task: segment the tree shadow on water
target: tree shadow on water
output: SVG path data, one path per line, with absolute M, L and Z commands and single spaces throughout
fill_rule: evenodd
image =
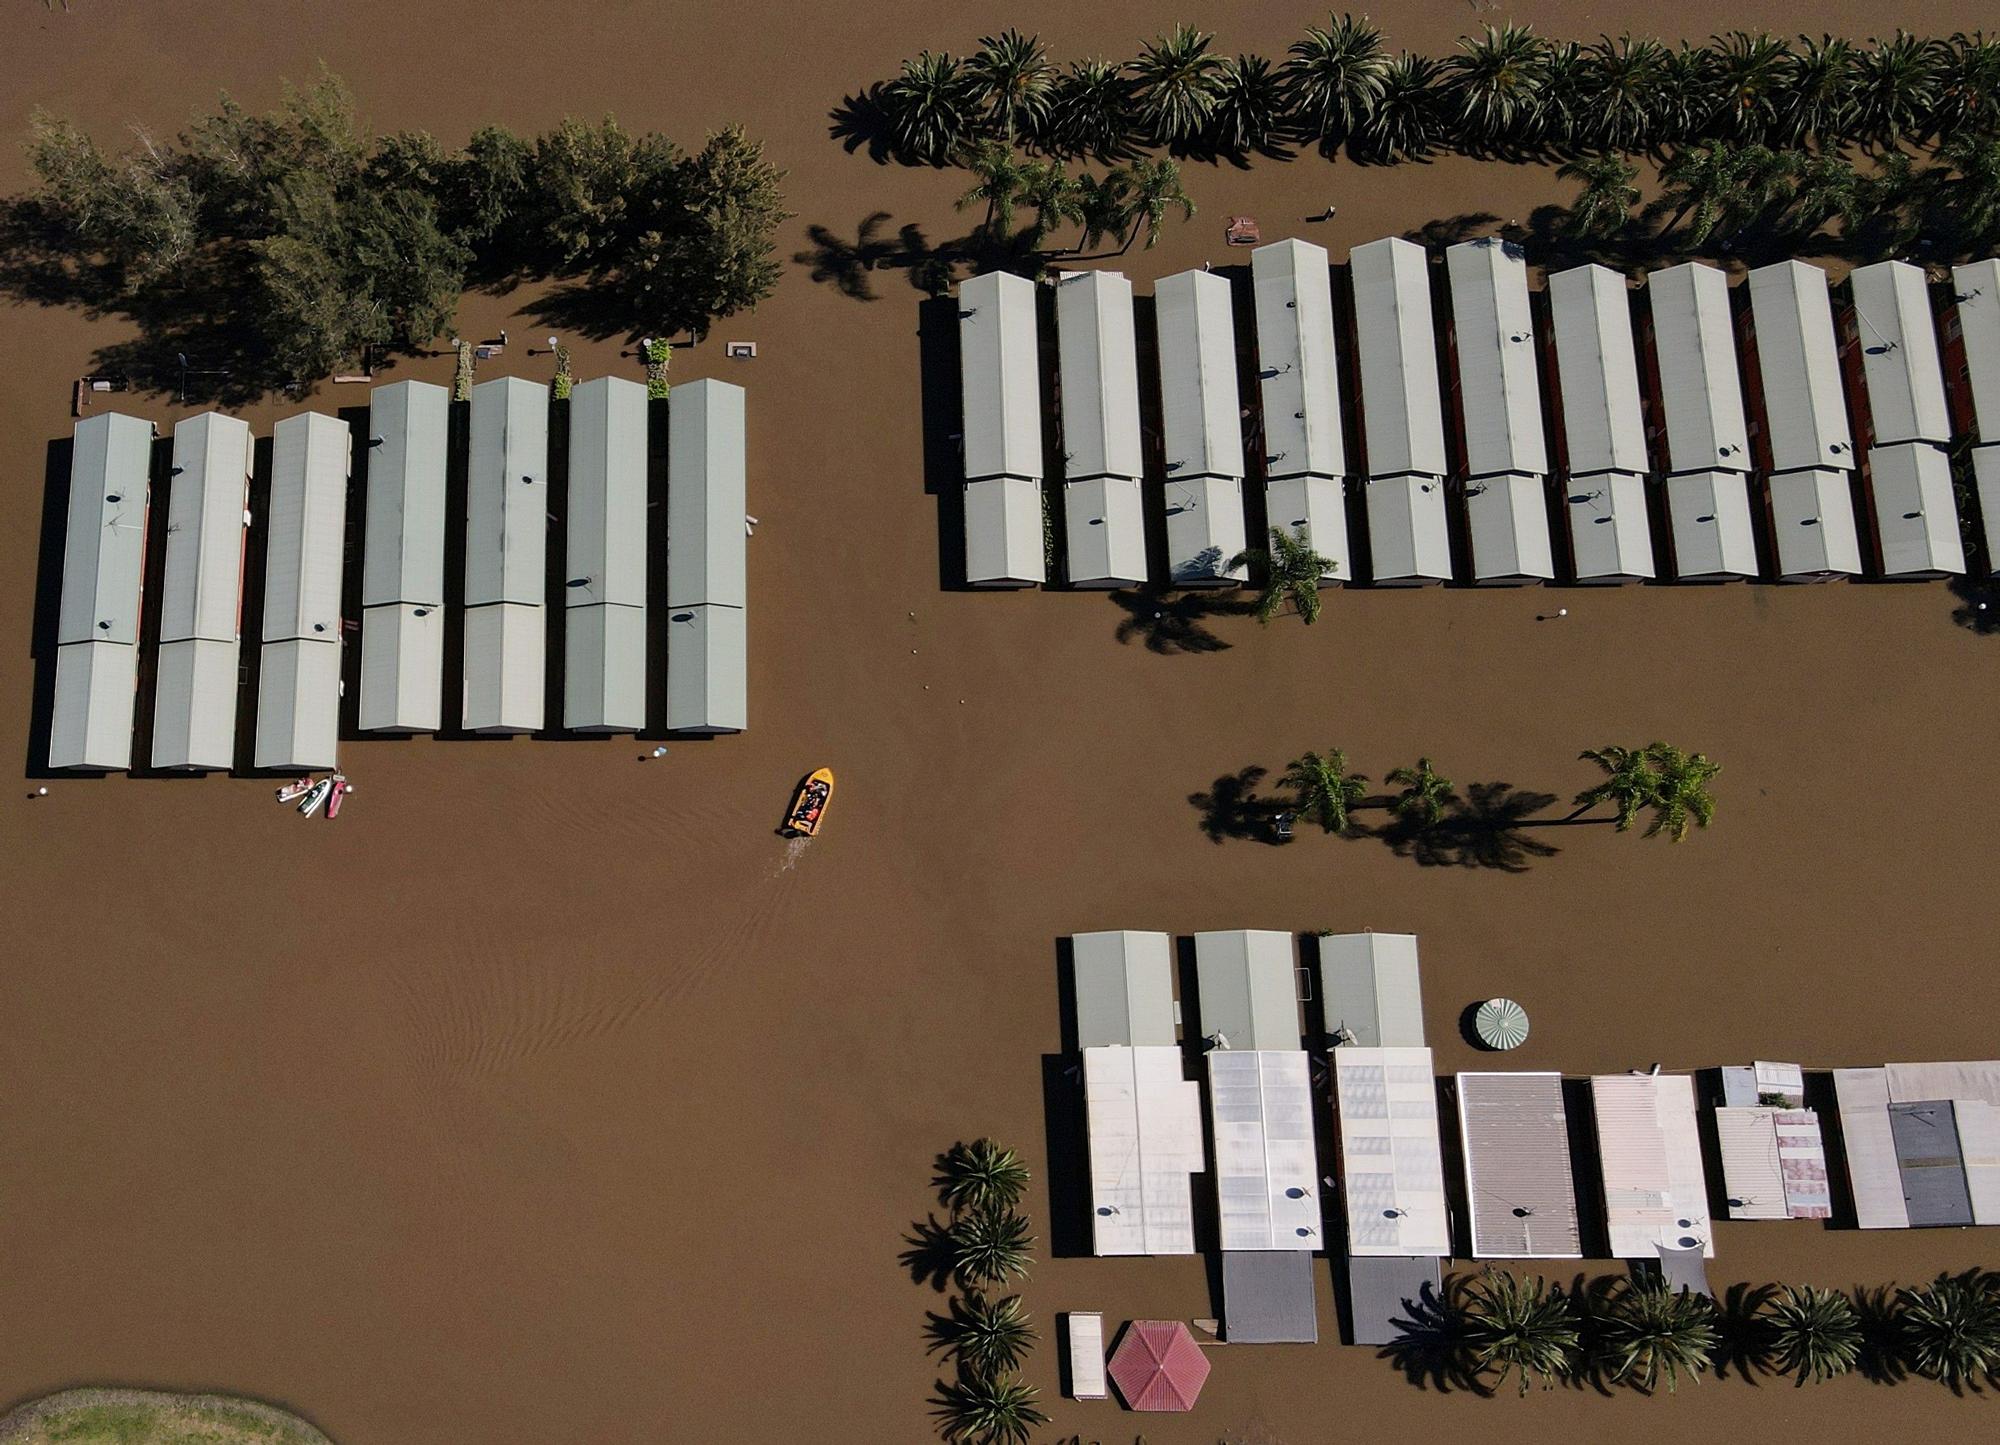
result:
M 1557 801 L 1554 795 L 1523 791 L 1504 781 L 1469 784 L 1464 797 L 1452 796 L 1445 817 L 1427 828 L 1398 818 L 1383 828 L 1378 835 L 1400 857 L 1406 857 L 1425 867 L 1481 868 L 1513 873 L 1528 872 L 1534 860 L 1556 856 L 1560 849 L 1524 830 L 1542 821 L 1533 816 Z
M 1209 791 L 1190 794 L 1187 801 L 1201 813 L 1199 828 L 1213 843 L 1220 844 L 1227 839 L 1253 840 L 1280 847 L 1289 840 L 1278 835 L 1275 824 L 1277 816 L 1288 807 L 1278 799 L 1260 796 L 1257 789 L 1269 770 L 1252 766 L 1216 778 Z
M 942 1293 L 952 1281 L 955 1253 L 950 1227 L 933 1216 L 914 1222 L 904 1237 L 905 1248 L 898 1256 L 899 1263 L 908 1270 L 913 1283 L 928 1283 L 933 1290 Z
M 1405 1317 L 1396 1320 L 1397 1337 L 1379 1350 L 1378 1357 L 1390 1361 L 1413 1387 L 1447 1393 L 1457 1389 L 1484 1396 L 1492 1393 L 1481 1380 L 1469 1338 L 1469 1317 L 1465 1297 L 1465 1282 L 1457 1276 L 1448 1276 L 1441 1289 L 1426 1283 L 1417 1299 L 1405 1301 Z
M 1140 639 L 1149 651 L 1162 654 L 1217 652 L 1232 647 L 1204 624 L 1210 617 L 1247 615 L 1254 610 L 1253 605 L 1216 592 L 1171 590 L 1149 586 L 1114 591 L 1108 595 L 1127 614 L 1118 624 L 1115 635 L 1120 644 Z
M 1952 619 L 1958 626 L 1982 635 L 2000 634 L 2000 581 L 1960 575 L 1949 580 L 1949 589 L 1958 602 L 1952 613 Z

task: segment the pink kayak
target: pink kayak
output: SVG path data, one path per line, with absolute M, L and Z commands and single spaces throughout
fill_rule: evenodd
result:
M 335 774 L 326 807 L 326 815 L 329 820 L 333 819 L 339 812 L 343 799 L 353 789 L 343 775 Z

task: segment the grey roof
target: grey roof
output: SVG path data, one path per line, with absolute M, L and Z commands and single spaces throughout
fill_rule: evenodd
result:
M 1136 340 L 1132 286 L 1125 276 L 1115 271 L 1090 271 L 1063 276 L 1055 291 L 1061 385 L 1062 436 L 1065 455 L 1064 478 L 1073 481 L 1109 476 L 1138 479 L 1143 470 Z
M 1566 452 L 1565 467 L 1573 475 L 1612 470 L 1642 474 L 1650 470 L 1626 280 L 1616 272 L 1594 264 L 1552 274 L 1547 279 Z
M 363 608 L 358 725 L 362 731 L 431 732 L 441 727 L 444 643 L 447 623 L 444 609 L 404 601 Z
M 1040 482 L 1010 477 L 995 477 L 964 484 L 964 528 L 967 583 L 974 586 L 993 587 L 1026 586 L 1045 582 L 1044 513 Z
M 123 642 L 85 642 L 62 644 L 57 649 L 48 761 L 51 768 L 124 769 L 130 766 L 135 699 L 137 647 Z
M 1989 444 L 2000 443 L 2000 259 L 1989 259 L 1954 267 L 1955 312 L 1966 361 L 1967 379 L 1979 441 Z
M 570 403 L 567 527 L 564 603 L 571 608 L 610 604 L 644 609 L 647 594 L 648 510 L 647 461 L 648 400 L 644 385 L 624 378 L 600 377 L 575 386 Z M 733 557 L 725 546 L 722 559 L 736 562 L 737 595 L 732 600 L 741 605 L 741 563 L 744 535 L 740 517 L 735 518 Z M 740 427 L 735 458 L 736 493 L 741 494 Z M 714 586 L 719 568 L 709 566 L 709 581 Z
M 1768 481 L 1778 573 L 1780 577 L 1814 579 L 1832 575 L 1861 575 L 1862 559 L 1850 485 L 1850 472 L 1828 469 L 1807 469 L 1772 475 Z
M 667 632 L 668 660 L 667 726 L 671 731 L 712 733 L 741 731 L 747 727 L 747 621 L 743 609 L 716 605 L 671 609 Z
M 1546 475 L 1549 465 L 1542 418 L 1540 384 L 1524 254 L 1519 246 L 1494 236 L 1454 244 L 1445 251 L 1451 290 L 1458 375 L 1468 475 L 1474 478 L 1504 474 Z
M 1720 270 L 1703 262 L 1688 262 L 1653 273 L 1647 281 L 1666 430 L 1669 472 L 1724 470 L 1746 473 L 1752 468 L 1727 277 Z
M 1311 547 L 1331 565 L 1322 575 L 1322 585 L 1354 581 L 1355 574 L 1346 513 L 1344 481 L 1334 477 L 1311 475 L 1267 480 L 1265 494 L 1267 522 L 1271 527 L 1302 534 Z
M 1043 477 L 1042 410 L 1034 283 L 1009 273 L 995 272 L 970 278 L 959 285 L 959 303 L 964 467 L 969 481 L 1002 475 L 1037 480 Z
M 1906 1102 L 1892 1101 L 1887 1107 L 1910 1227 L 1950 1227 L 1975 1223 L 1952 1100 Z
M 1949 458 L 1941 447 L 1919 442 L 1876 447 L 1868 454 L 1868 470 L 1884 576 L 1925 578 L 1964 573 L 1965 567 L 1962 538 L 1957 516 Z
M 1315 1274 L 1318 1267 L 1313 1254 L 1292 1250 L 1223 1250 L 1224 1338 L 1231 1343 L 1316 1343 L 1318 1339 Z
M 545 609 L 535 604 L 499 602 L 464 609 L 464 633 L 461 723 L 466 730 L 499 733 L 538 732 L 545 724 L 546 643 Z
M 1756 577 L 1759 571 L 1751 515 L 1748 479 L 1741 473 L 1717 470 L 1688 472 L 1668 477 L 1664 484 L 1675 555 L 1676 575 L 1680 580 L 1722 580 Z
M 1560 1074 L 1535 1072 L 1465 1072 L 1457 1075 L 1457 1097 L 1471 1225 L 1472 1254 L 1477 1258 L 1576 1258 L 1581 1256 L 1577 1203 Z
M 1447 472 L 1428 262 L 1424 248 L 1399 238 L 1386 238 L 1357 247 L 1350 254 L 1368 475 L 1376 479 L 1413 473 L 1442 478 Z
M 1971 459 L 1975 490 L 1978 500 L 1989 573 L 2000 568 L 2000 443 L 1971 448 Z
M 1064 484 L 1066 578 L 1074 586 L 1115 586 L 1143 584 L 1148 576 L 1142 485 L 1138 479 L 1123 477 L 1101 477 Z
M 191 638 L 161 642 L 156 655 L 151 761 L 153 767 L 226 770 L 234 766 L 240 643 L 234 637 L 227 640 Z
M 1347 1266 L 1350 1312 L 1356 1345 L 1392 1345 L 1407 1332 L 1427 1333 L 1419 1314 L 1435 1301 L 1440 1279 L 1440 1259 L 1430 1256 L 1349 1257 Z
M 315 769 L 336 767 L 340 689 L 340 644 L 337 640 L 289 639 L 266 642 L 261 649 L 253 758 L 253 766 L 259 769 Z
M 212 412 L 183 420 L 175 428 L 159 634 L 162 641 L 200 639 L 234 642 L 239 636 L 243 557 L 253 441 L 248 423 Z
M 1221 276 L 1197 270 L 1165 277 L 1156 284 L 1155 296 L 1166 476 L 1170 480 L 1206 477 L 1242 478 L 1244 470 L 1232 303 L 1229 282 Z
M 647 632 L 644 607 L 602 605 L 565 609 L 566 630 L 563 726 L 574 731 L 639 732 L 646 723 Z
M 471 399 L 464 602 L 467 608 L 496 603 L 543 605 L 546 599 L 548 486 L 548 388 L 518 377 L 504 377 L 474 386 Z
M 323 414 L 305 413 L 281 420 L 274 429 L 272 475 L 268 510 L 262 639 L 266 643 L 298 639 L 338 642 L 351 440 L 347 423 Z
M 1573 475 L 1564 485 L 1576 579 L 1585 582 L 1614 582 L 1649 579 L 1656 575 L 1646 500 L 1646 486 L 1642 476 L 1624 472 Z
M 137 644 L 153 430 L 149 422 L 109 412 L 76 423 L 74 432 L 57 641 L 63 643 L 103 642 Z
M 1348 472 L 1338 391 L 1337 344 L 1333 321 L 1328 252 L 1322 247 L 1293 238 L 1258 247 L 1251 255 L 1267 477 L 1343 478 Z
M 1417 943 L 1415 935 L 1367 932 L 1318 938 L 1324 1020 L 1330 1032 L 1345 1028 L 1354 1035 L 1354 1044 L 1364 1047 L 1421 1047 L 1425 1041 Z
M 1659 1250 L 1660 1276 L 1670 1291 L 1713 1298 L 1713 1292 L 1707 1278 L 1704 1251 L 1698 1247 L 1683 1247 L 1662 1245 Z
M 1556 576 L 1548 520 L 1545 481 L 1541 474 L 1504 473 L 1484 476 L 1466 486 L 1466 505 L 1474 578 L 1481 583 L 1512 583 L 1550 580 Z
M 1225 1036 L 1229 1049 L 1256 1050 L 1297 1050 L 1302 1040 L 1292 936 L 1288 933 L 1270 930 L 1226 930 L 1199 933 L 1194 936 L 1200 1024 L 1204 1037 Z
M 1452 577 L 1448 526 L 1443 480 L 1431 476 L 1412 474 L 1392 477 L 1372 477 L 1364 483 L 1364 497 L 1371 552 L 1371 580 L 1377 584 L 1418 584 L 1447 581 Z
M 1242 482 L 1236 477 L 1174 476 L 1167 477 L 1163 489 L 1168 569 L 1173 582 L 1180 585 L 1223 584 L 1244 580 L 1246 567 L 1229 565 L 1247 546 Z
M 1936 330 L 1923 269 L 1901 261 L 1886 261 L 1858 268 L 1850 274 L 1856 340 L 1860 348 L 1870 414 L 1873 445 L 1878 447 L 1911 441 L 1949 442 L 1950 427 Z
M 1079 1049 L 1105 1045 L 1170 1046 L 1178 1042 L 1173 994 L 1171 939 L 1163 932 L 1115 930 L 1075 934 L 1071 940 Z
M 1781 471 L 1817 466 L 1853 467 L 1854 455 L 1826 274 L 1818 268 L 1793 259 L 1752 270 L 1748 278 L 1760 382 L 1774 470 Z
M 723 605 L 741 608 L 747 605 L 745 392 L 741 387 L 711 378 L 676 386 L 669 401 L 667 594 L 669 606 Z M 603 599 L 643 601 L 643 589 L 634 594 L 627 585 L 622 596 Z
M 373 388 L 370 394 L 365 530 L 362 570 L 363 607 L 399 602 L 441 605 L 445 586 L 446 476 L 450 397 L 445 387 L 423 382 L 407 381 Z

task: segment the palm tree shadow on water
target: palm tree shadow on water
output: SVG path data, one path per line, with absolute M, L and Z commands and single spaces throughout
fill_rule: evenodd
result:
M 1493 1392 L 1481 1381 L 1471 1341 L 1464 1279 L 1449 1275 L 1439 1288 L 1426 1283 L 1416 1299 L 1404 1301 L 1404 1316 L 1394 1321 L 1397 1337 L 1378 1351 L 1378 1358 L 1389 1361 L 1413 1387 L 1447 1393 L 1457 1389 L 1485 1397 Z
M 1534 817 L 1557 801 L 1554 795 L 1523 791 L 1504 781 L 1469 784 L 1463 797 L 1453 796 L 1444 817 L 1427 828 L 1396 818 L 1377 834 L 1398 856 L 1409 858 L 1425 867 L 1479 868 L 1514 873 L 1528 872 L 1535 860 L 1556 856 L 1561 849 L 1525 831 L 1536 824 L 1556 821 Z
M 1250 615 L 1255 606 L 1222 593 L 1194 590 L 1181 591 L 1151 586 L 1113 591 L 1108 595 L 1125 613 L 1114 633 L 1121 645 L 1140 640 L 1149 651 L 1163 655 L 1216 652 L 1233 646 L 1204 625 L 1209 618 Z
M 1217 777 L 1208 791 L 1189 794 L 1188 802 L 1201 814 L 1198 826 L 1211 842 L 1219 845 L 1228 839 L 1252 840 L 1279 847 L 1290 840 L 1280 835 L 1276 826 L 1278 815 L 1288 808 L 1282 800 L 1258 795 L 1258 787 L 1269 770 L 1251 765 L 1236 772 Z
M 2000 581 L 1969 576 L 1951 578 L 1948 584 L 1950 592 L 1958 601 L 1950 616 L 1956 625 L 1980 635 L 2000 635 Z
M 950 1227 L 931 1215 L 924 1220 L 913 1222 L 903 1240 L 905 1247 L 898 1255 L 898 1263 L 909 1272 L 912 1283 L 929 1285 L 934 1291 L 942 1293 L 952 1280 L 956 1259 L 954 1242 Z

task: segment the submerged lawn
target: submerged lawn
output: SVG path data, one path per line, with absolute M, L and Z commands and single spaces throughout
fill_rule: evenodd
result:
M 83 1389 L 64 1392 L 24 1405 L 0 1421 L 0 1445 L 331 1445 L 326 1436 L 307 1423 L 279 1409 L 256 1402 L 217 1395 L 188 1395 L 136 1390 Z

